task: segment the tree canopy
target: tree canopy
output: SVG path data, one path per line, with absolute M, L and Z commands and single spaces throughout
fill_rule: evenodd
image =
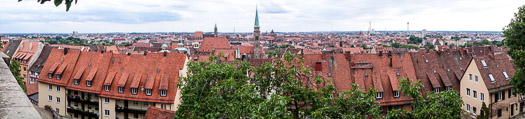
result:
M 22 89 L 25 91 L 26 91 L 25 85 L 23 83 L 23 79 L 20 75 L 20 63 L 18 61 L 14 60 L 10 63 L 9 68 L 10 70 L 13 75 Z
M 411 44 L 419 44 L 423 42 L 423 39 L 415 36 L 413 35 L 412 34 L 409 38 L 409 41 L 406 43 Z
M 53 0 L 55 6 L 57 7 L 62 4 L 62 3 L 66 5 L 66 11 L 70 11 L 69 10 L 73 2 L 76 4 L 77 4 L 78 0 Z M 38 0 L 37 2 L 41 4 L 44 4 L 45 2 L 52 1 L 50 0 Z M 23 0 L 18 0 L 18 2 L 20 2 Z
M 507 46 L 509 49 L 507 53 L 511 56 L 517 69 L 510 83 L 515 87 L 519 93 L 524 94 L 525 94 L 525 33 L 524 35 L 525 27 L 525 5 L 520 7 L 518 12 L 514 14 L 514 18 L 511 21 L 504 29 L 503 33 L 506 38 L 504 41 Z

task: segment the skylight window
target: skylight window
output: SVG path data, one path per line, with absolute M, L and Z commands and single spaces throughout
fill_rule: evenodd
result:
M 504 77 L 505 75 L 506 80 L 510 79 L 509 78 L 508 74 L 506 73 L 508 72 L 503 72 Z
M 486 60 L 481 60 L 481 62 L 484 68 L 488 68 L 488 66 L 486 62 L 484 61 Z
M 492 74 L 488 74 L 489 77 L 493 84 L 495 81 L 495 80 Z

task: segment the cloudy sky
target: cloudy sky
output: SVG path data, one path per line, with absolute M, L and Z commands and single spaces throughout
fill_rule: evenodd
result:
M 15 0 L 0 0 L 0 33 L 69 33 L 76 30 L 82 33 L 127 32 L 184 32 L 203 31 L 208 32 L 213 31 L 213 27 L 216 22 L 220 32 L 249 32 L 253 31 L 256 4 L 258 4 L 261 29 L 262 32 L 273 30 L 281 32 L 336 31 L 368 31 L 369 21 L 372 21 L 372 28 L 378 30 L 407 30 L 406 22 L 410 22 L 410 30 L 419 30 L 426 29 L 430 31 L 442 30 L 453 31 L 461 30 L 480 31 L 500 31 L 508 23 L 520 6 L 525 4 L 525 0 L 79 0 L 77 4 L 72 6 L 69 12 L 65 11 L 64 4 L 56 8 L 52 2 L 40 4 L 33 0 L 24 0 L 20 3 Z

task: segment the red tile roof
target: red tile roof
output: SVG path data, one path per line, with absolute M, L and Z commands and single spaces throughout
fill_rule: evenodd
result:
M 231 48 L 231 45 L 230 45 L 228 40 L 224 37 L 205 37 L 202 43 L 199 47 L 198 51 L 201 52 L 212 52 L 213 49 L 226 48 Z
M 74 67 L 77 61 L 80 51 L 78 50 L 68 50 L 66 55 L 65 53 L 65 49 L 61 49 L 53 48 L 46 62 L 46 64 L 54 64 L 59 63 L 61 67 L 62 66 L 67 64 L 69 68 L 64 68 L 62 74 L 61 80 L 56 80 L 56 74 L 55 76 L 54 74 L 52 79 L 48 79 L 48 73 L 41 73 L 38 80 L 40 82 L 46 83 L 63 86 L 66 86 L 69 81 L 69 79 L 71 79 L 73 75 L 73 68 L 71 67 Z M 50 69 L 56 65 L 43 65 L 45 66 L 41 69 L 44 71 L 52 71 L 54 70 Z M 55 71 L 55 74 L 57 72 L 59 71 Z
M 144 119 L 170 119 L 174 118 L 175 112 L 176 111 L 174 111 L 163 109 L 158 108 L 153 106 L 149 106 L 149 108 L 148 108 L 144 117 Z
M 140 83 L 142 76 L 141 78 L 141 74 L 135 74 L 135 75 L 133 79 L 132 83 L 130 87 L 133 88 L 138 88 L 139 87 L 139 83 Z

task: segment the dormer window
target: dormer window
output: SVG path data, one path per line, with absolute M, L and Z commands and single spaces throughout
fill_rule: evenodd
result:
M 445 90 L 450 91 L 451 89 L 451 87 L 449 86 L 445 88 L 447 89 Z
M 118 87 L 118 92 L 122 94 L 123 92 L 124 94 L 124 87 Z
M 74 85 L 79 85 L 79 81 L 80 83 L 79 79 L 74 79 Z
M 428 61 L 429 60 L 425 59 L 425 62 L 428 63 Z
M 110 86 L 109 85 L 105 85 L 104 88 L 106 92 L 109 92 L 110 90 Z
M 133 95 L 137 95 L 138 91 L 138 88 L 131 88 L 132 93 Z
M 368 73 L 365 73 L 365 77 L 368 77 Z
M 383 96 L 383 92 L 377 92 L 376 100 L 377 99 L 381 99 Z
M 440 89 L 439 91 L 439 88 L 434 88 L 435 93 L 439 93 Z
M 152 89 L 146 89 L 146 94 L 147 96 L 151 96 L 152 94 Z
M 48 73 L 48 78 L 51 79 L 53 78 L 53 74 L 52 73 Z
M 393 95 L 395 98 L 400 97 L 400 95 L 399 91 L 393 91 Z
M 61 80 L 61 76 L 63 76 L 61 74 L 57 74 L 57 78 L 56 76 L 57 80 Z M 52 78 L 52 77 L 51 76 L 51 78 Z
M 92 85 L 92 81 L 86 81 L 86 85 L 87 87 L 91 87 Z
M 167 90 L 160 90 L 160 95 L 161 97 L 165 97 L 167 94 Z
M 400 73 L 398 72 L 395 73 L 397 74 L 395 75 L 400 76 Z

